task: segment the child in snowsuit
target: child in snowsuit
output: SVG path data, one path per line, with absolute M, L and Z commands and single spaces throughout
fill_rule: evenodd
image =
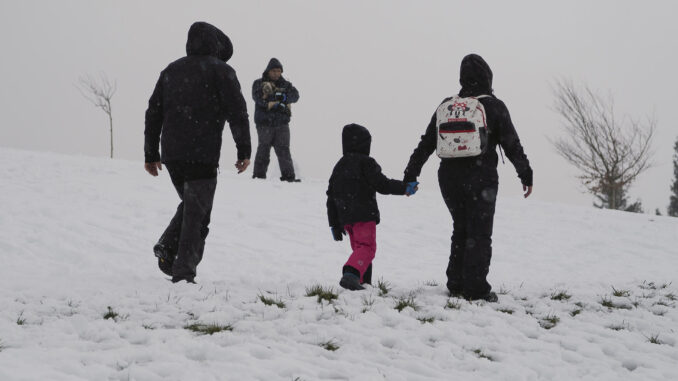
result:
M 371 141 L 371 135 L 365 127 L 355 124 L 349 124 L 343 128 L 342 135 L 343 156 L 335 166 L 329 181 L 327 207 L 328 218 L 334 240 L 341 241 L 344 235 L 348 233 L 353 251 L 343 268 L 340 286 L 350 290 L 362 290 L 364 283 L 371 283 L 372 263 L 376 250 L 376 226 L 380 221 L 376 197 L 376 191 L 382 194 L 409 195 L 415 194 L 417 182 L 405 183 L 401 181 L 387 178 L 375 160 L 369 156 Z

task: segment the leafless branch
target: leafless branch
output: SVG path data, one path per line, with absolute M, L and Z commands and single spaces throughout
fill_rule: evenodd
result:
M 550 141 L 559 155 L 582 172 L 579 177 L 585 187 L 609 208 L 616 209 L 625 207 L 624 197 L 629 186 L 642 172 L 651 167 L 651 145 L 657 121 L 651 116 L 644 123 L 625 116 L 620 120 L 616 118 L 613 98 L 609 93 L 605 98 L 586 86 L 578 87 L 568 80 L 560 80 L 555 83 L 553 91 L 555 97 L 554 108 L 563 120 L 562 126 L 567 136 Z

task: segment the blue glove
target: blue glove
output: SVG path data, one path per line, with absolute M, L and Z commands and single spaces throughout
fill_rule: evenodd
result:
M 275 92 L 275 100 L 281 102 L 285 103 L 287 99 L 287 95 L 286 94 L 281 92 L 277 92 L 276 94 Z
M 418 189 L 417 186 L 420 183 L 416 181 L 412 181 L 414 182 L 408 182 L 406 188 L 406 194 L 409 195 L 414 195 Z

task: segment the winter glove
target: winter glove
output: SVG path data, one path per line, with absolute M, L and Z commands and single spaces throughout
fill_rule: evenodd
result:
M 408 182 L 406 188 L 406 195 L 411 196 L 409 195 L 414 195 L 418 189 L 417 185 L 419 184 L 418 182 L 414 181 L 410 182 Z
M 343 235 L 347 234 L 346 233 L 344 229 L 340 227 L 331 227 L 331 232 L 334 240 L 337 241 L 342 241 L 343 239 Z
M 274 110 L 288 115 L 289 116 L 291 116 L 291 111 L 287 105 L 283 103 L 278 102 L 276 106 L 275 104 Z
M 280 92 L 276 92 L 275 95 L 275 100 L 281 102 L 285 103 L 287 99 L 287 95 L 284 93 Z

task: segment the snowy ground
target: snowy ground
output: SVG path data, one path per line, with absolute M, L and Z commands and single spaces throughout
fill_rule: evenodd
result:
M 500 197 L 498 201 L 490 282 L 500 294 L 497 304 L 473 303 L 447 296 L 444 284 L 451 223 L 435 184 L 423 184 L 415 197 L 380 196 L 381 220 L 374 277 L 389 285 L 387 295 L 377 287 L 356 293 L 338 289 L 340 270 L 349 253 L 348 242 L 332 242 L 324 211 L 326 180 L 305 179 L 300 185 L 250 179 L 248 174 L 237 176 L 227 167 L 220 176 L 205 257 L 198 269 L 198 285 L 173 284 L 157 269 L 151 248 L 171 216 L 178 201 L 165 172 L 157 179 L 144 173 L 141 163 L 20 151 L 2 148 L 0 156 L 0 380 L 450 380 L 454 379 L 541 380 L 678 380 L 678 274 L 678 219 L 601 210 Z M 334 290 L 338 297 L 330 302 L 305 295 L 314 285 Z M 228 329 L 209 336 L 185 328 L 197 324 L 211 324 Z M 519 186 L 517 179 L 503 179 L 501 186 Z M 416 305 L 397 311 L 396 304 L 409 301 Z M 261 299 L 282 303 L 267 306 Z

